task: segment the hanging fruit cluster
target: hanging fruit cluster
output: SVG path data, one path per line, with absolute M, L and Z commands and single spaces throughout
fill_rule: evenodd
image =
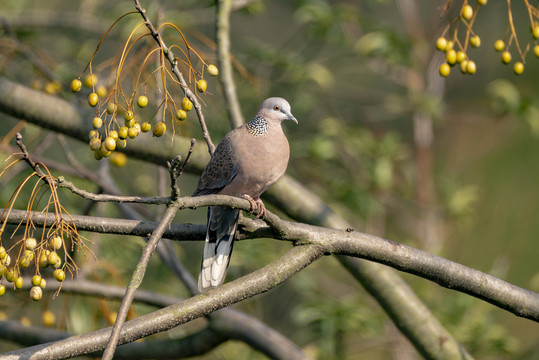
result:
M 89 146 L 97 160 L 110 156 L 114 151 L 124 149 L 130 140 L 136 139 L 141 133 L 152 132 L 153 136 L 160 137 L 167 132 L 166 119 L 182 121 L 186 119 L 188 113 L 193 107 L 193 102 L 187 97 L 186 88 L 192 89 L 192 94 L 199 97 L 207 92 L 208 84 L 203 75 L 218 76 L 218 70 L 215 65 L 207 64 L 197 52 L 192 48 L 179 28 L 171 23 L 165 23 L 156 30 L 160 32 L 167 27 L 175 30 L 182 42 L 168 47 L 180 51 L 182 58 L 176 57 L 172 67 L 167 63 L 168 48 L 166 52 L 162 47 L 156 47 L 148 51 L 148 46 L 141 47 L 138 43 L 147 38 L 144 34 L 134 37 L 145 23 L 141 23 L 134 28 L 126 42 L 119 60 L 109 78 L 114 80 L 102 82 L 92 70 L 92 61 L 99 47 L 112 27 L 124 16 L 122 16 L 105 33 L 85 70 L 90 69 L 82 81 L 80 76 L 71 82 L 71 91 L 80 92 L 85 87 L 89 89 L 88 104 L 95 109 L 95 115 L 91 121 L 93 129 L 89 133 Z M 173 67 L 182 67 L 182 73 L 188 74 L 189 84 L 182 84 L 173 78 Z M 128 56 L 138 50 L 147 52 L 142 63 L 136 63 L 140 56 Z M 178 106 L 173 93 L 185 93 Z M 153 105 L 153 114 L 141 110 Z M 123 68 L 138 69 L 136 76 Z M 192 58 L 196 59 L 201 69 L 196 69 Z M 171 121 L 174 132 L 175 121 Z M 148 91 L 153 86 L 156 91 Z
M 481 46 L 481 38 L 474 32 L 473 27 L 476 18 L 481 7 L 487 5 L 488 0 L 475 0 L 475 8 L 470 5 L 471 1 L 464 0 L 460 9 L 459 16 L 451 20 L 441 35 L 436 42 L 436 49 L 445 53 L 445 62 L 439 67 L 439 74 L 444 77 L 449 76 L 453 66 L 458 65 L 462 74 L 475 74 L 477 70 L 477 66 L 475 62 L 469 58 L 468 53 L 469 47 L 476 48 Z M 518 53 L 518 59 L 513 65 L 513 70 L 514 74 L 519 75 L 523 73 L 525 60 L 527 54 L 533 45 L 534 55 L 539 59 L 539 11 L 537 7 L 532 5 L 527 1 L 524 2 L 526 6 L 530 20 L 531 38 L 524 49 L 520 45 L 514 25 L 511 5 L 511 1 L 507 0 L 508 8 L 508 30 L 506 33 L 506 39 L 499 39 L 494 44 L 494 50 L 501 53 L 501 62 L 506 65 L 511 64 L 512 60 L 511 51 Z M 464 27 L 464 35 L 458 32 Z

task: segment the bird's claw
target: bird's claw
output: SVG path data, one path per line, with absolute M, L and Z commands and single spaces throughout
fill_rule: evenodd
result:
M 257 213 L 256 218 L 261 218 L 266 216 L 267 215 L 267 211 L 265 206 L 261 199 L 258 196 L 254 199 L 250 196 L 246 194 L 243 194 L 242 197 L 250 202 L 250 207 L 249 214 L 252 214 Z

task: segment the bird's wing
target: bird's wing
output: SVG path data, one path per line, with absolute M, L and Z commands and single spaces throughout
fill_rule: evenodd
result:
M 237 174 L 237 167 L 232 144 L 232 138 L 233 134 L 229 133 L 219 144 L 206 167 L 199 180 L 197 188 L 193 194 L 193 196 L 204 195 L 215 193 L 231 182 Z

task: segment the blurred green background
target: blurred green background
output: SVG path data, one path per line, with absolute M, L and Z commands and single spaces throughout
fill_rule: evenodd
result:
M 237 88 L 244 115 L 248 120 L 264 97 L 279 96 L 288 99 L 300 126 L 285 125 L 291 146 L 291 159 L 287 173 L 297 179 L 360 230 L 418 247 L 532 290 L 539 291 L 539 107 L 539 59 L 534 57 L 528 15 L 522 2 L 513 2 L 512 11 L 520 45 L 532 49 L 527 55 L 524 74 L 517 77 L 493 49 L 494 40 L 506 37 L 508 12 L 506 2 L 492 1 L 480 8 L 473 29 L 482 39 L 481 47 L 466 52 L 478 64 L 475 76 L 463 75 L 455 68 L 446 80 L 437 75 L 444 56 L 435 50 L 435 42 L 451 19 L 457 18 L 462 1 L 456 1 L 444 12 L 445 1 L 339 1 L 307 0 L 299 1 L 236 1 L 230 24 Z M 333 258 L 323 258 L 275 290 L 234 306 L 267 322 L 319 359 L 406 359 L 419 357 L 374 301 Z M 0 76 L 43 90 L 51 80 L 58 80 L 64 89 L 56 94 L 86 109 L 85 97 L 70 94 L 67 87 L 86 65 L 102 35 L 118 16 L 134 9 L 132 1 L 57 1 L 3 0 L 0 8 L 18 42 L 15 46 L 6 27 L 0 34 Z M 474 298 L 445 289 L 418 278 L 402 274 L 447 329 L 478 359 L 530 359 L 539 356 L 539 327 L 534 323 L 517 317 Z M 26 293 L 9 291 L 0 300 L 2 312 L 10 319 L 29 318 L 33 324 L 40 324 L 41 312 L 48 307 L 58 315 L 57 328 L 79 334 L 103 326 L 118 304 L 61 293 L 54 301 L 47 293 L 41 303 L 32 303 Z M 215 64 L 215 10 L 214 1 L 142 1 L 153 20 L 174 22 L 206 61 Z M 86 234 L 100 262 L 79 257 L 87 278 L 125 286 L 144 243 L 142 239 Z M 79 162 L 96 173 L 112 177 L 125 194 L 154 195 L 160 192 L 160 178 L 168 182 L 166 173 L 156 173 L 156 166 L 131 159 L 120 169 L 94 160 L 84 143 L 68 141 Z M 228 278 L 239 277 L 273 260 L 290 245 L 265 239 L 236 244 Z M 108 35 L 95 58 L 93 68 L 102 79 L 108 79 L 113 59 L 140 18 L 134 14 L 121 21 Z M 221 88 L 211 77 L 204 112 L 215 143 L 230 129 Z M 145 289 L 180 296 L 188 296 L 174 275 L 154 256 L 143 284 Z M 31 152 L 39 148 L 45 158 L 64 162 L 63 150 L 49 133 L 29 124 L 21 131 Z M 122 217 L 112 204 L 90 205 L 73 196 L 62 194 L 64 204 L 72 213 Z M 264 357 L 245 345 L 232 340 L 201 359 L 255 359 Z M 174 244 L 178 255 L 195 276 L 198 270 L 202 243 Z M 17 184 L 27 173 L 23 172 L 8 180 L 0 178 L 0 206 L 6 204 Z M 201 138 L 200 128 L 193 114 L 175 128 L 184 136 Z M 182 211 L 176 222 L 205 222 L 205 209 Z M 37 70 L 21 49 L 34 53 L 53 74 L 53 78 Z M 180 336 L 203 326 L 199 320 L 159 336 Z M 197 176 L 186 174 L 182 180 L 182 194 L 194 191 Z M 18 123 L 14 119 L 0 113 L 3 137 Z M 97 191 L 90 181 L 74 179 L 79 186 Z M 18 347 L 14 344 L 0 341 L 0 352 Z M 177 42 L 177 36 L 167 30 L 164 41 Z M 136 306 L 137 315 L 151 311 L 150 307 Z M 6 160 L 10 151 L 5 140 L 1 155 Z M 465 28 L 459 27 L 459 39 L 465 35 Z M 514 44 L 511 49 L 514 60 L 518 57 Z

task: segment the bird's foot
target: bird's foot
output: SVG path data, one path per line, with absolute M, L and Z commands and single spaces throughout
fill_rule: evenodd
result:
M 243 194 L 242 197 L 250 202 L 250 208 L 249 213 L 252 214 L 257 213 L 256 218 L 259 218 L 264 217 L 267 215 L 267 211 L 265 206 L 261 199 L 258 197 L 254 198 L 254 199 L 250 196 L 246 194 Z

